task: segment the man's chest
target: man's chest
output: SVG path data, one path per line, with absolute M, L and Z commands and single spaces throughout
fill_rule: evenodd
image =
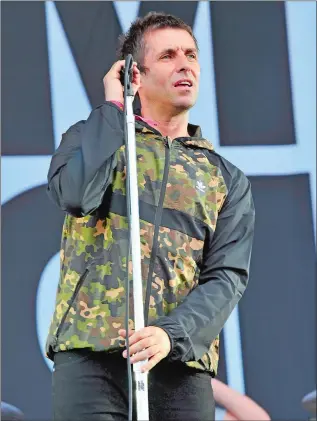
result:
M 175 215 L 179 212 L 196 219 L 214 229 L 216 224 L 218 212 L 225 198 L 227 190 L 223 177 L 219 168 L 211 163 L 205 150 L 201 148 L 188 148 L 178 141 L 170 142 L 152 137 L 137 142 L 137 163 L 139 200 L 156 208 L 162 208 L 175 211 Z M 125 195 L 126 175 L 126 160 L 125 147 L 123 146 L 117 153 L 117 165 L 114 173 L 112 194 Z

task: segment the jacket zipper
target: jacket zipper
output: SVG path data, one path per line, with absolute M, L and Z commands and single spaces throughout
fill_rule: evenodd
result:
M 63 316 L 61 320 L 55 336 L 57 341 L 58 338 L 62 328 L 65 322 L 67 316 L 73 304 L 86 277 L 88 273 L 88 269 L 86 269 L 80 278 L 76 285 L 74 292 L 72 296 L 68 307 Z
M 154 264 L 156 256 L 158 245 L 158 234 L 161 221 L 164 200 L 169 170 L 170 158 L 170 152 L 172 144 L 170 138 L 166 136 L 165 161 L 164 170 L 162 183 L 159 200 L 158 206 L 155 217 L 154 226 L 154 232 L 152 249 L 147 282 L 146 295 L 144 309 L 144 323 L 146 327 L 148 324 L 149 304 L 152 286 L 152 275 L 154 268 Z

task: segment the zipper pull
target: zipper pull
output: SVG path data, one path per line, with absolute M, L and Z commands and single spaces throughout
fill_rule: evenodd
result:
M 168 145 L 170 149 L 172 145 L 172 139 L 168 136 L 166 136 L 167 145 Z

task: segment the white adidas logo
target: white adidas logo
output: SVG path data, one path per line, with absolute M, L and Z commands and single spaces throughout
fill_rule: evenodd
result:
M 206 186 L 202 183 L 204 182 L 198 180 L 196 184 L 196 189 L 201 192 L 204 193 L 205 193 Z

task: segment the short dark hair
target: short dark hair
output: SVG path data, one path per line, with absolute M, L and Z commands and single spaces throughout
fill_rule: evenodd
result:
M 145 73 L 144 60 L 144 54 L 145 50 L 144 35 L 151 30 L 169 28 L 173 28 L 185 30 L 190 34 L 194 41 L 198 51 L 198 44 L 191 27 L 179 18 L 163 12 L 150 12 L 142 18 L 137 18 L 132 24 L 127 33 L 120 36 L 118 52 L 119 59 L 124 59 L 128 54 L 132 54 L 135 62 L 136 61 L 141 72 Z

